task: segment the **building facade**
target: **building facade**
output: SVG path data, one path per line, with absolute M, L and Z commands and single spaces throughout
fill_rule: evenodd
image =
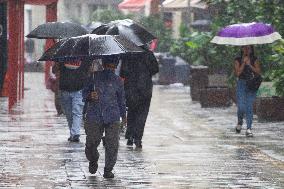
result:
M 198 31 L 207 30 L 209 29 L 210 21 L 210 16 L 207 4 L 204 1 L 200 0 L 165 0 L 162 5 L 163 12 L 171 15 L 172 21 L 173 37 L 175 38 L 179 38 L 180 36 L 179 29 L 180 31 L 180 25 L 183 23 L 187 23 L 191 27 L 197 29 Z
M 93 12 L 98 9 L 110 9 L 117 8 L 118 4 L 122 1 L 120 0 L 59 0 L 58 9 L 58 20 L 61 21 L 71 21 L 80 23 L 85 24 L 87 24 L 92 21 L 90 19 Z

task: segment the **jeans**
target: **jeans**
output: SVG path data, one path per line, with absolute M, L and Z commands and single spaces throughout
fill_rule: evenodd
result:
M 238 120 L 238 124 L 241 125 L 243 124 L 243 118 L 245 114 L 246 118 L 247 129 L 251 129 L 252 125 L 253 117 L 253 103 L 256 97 L 256 91 L 252 91 L 247 88 L 246 81 L 241 79 L 240 78 L 237 82 L 237 105 L 238 109 L 237 112 Z
M 84 101 L 83 103 L 82 98 L 82 90 L 78 91 L 74 91 L 70 92 L 66 91 L 62 91 L 61 96 L 62 105 L 66 116 L 70 132 L 70 137 L 74 137 L 76 135 L 80 135 L 80 129 L 82 122 Z

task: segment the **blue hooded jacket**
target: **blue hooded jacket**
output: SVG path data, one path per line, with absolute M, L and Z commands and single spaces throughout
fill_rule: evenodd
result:
M 94 122 L 102 124 L 107 124 L 115 122 L 120 121 L 120 117 L 126 117 L 126 104 L 124 88 L 123 83 L 119 76 L 115 75 L 116 74 L 109 70 L 104 70 L 100 72 L 97 72 L 89 77 L 86 85 L 83 90 L 83 101 L 88 101 L 88 96 L 91 92 L 95 90 L 98 94 L 98 101 L 89 101 L 86 112 L 86 117 L 87 121 Z

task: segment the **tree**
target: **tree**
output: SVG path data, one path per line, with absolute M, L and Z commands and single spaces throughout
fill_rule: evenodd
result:
M 96 22 L 108 23 L 109 22 L 115 20 L 124 19 L 134 17 L 131 15 L 125 15 L 118 11 L 114 9 L 110 10 L 111 9 L 98 9 L 92 13 L 92 20 Z
M 173 41 L 172 34 L 172 30 L 166 27 L 165 27 L 164 23 L 160 17 L 159 15 L 152 15 L 148 17 L 141 17 L 138 22 L 139 22 L 153 34 L 157 37 L 158 41 L 158 46 L 156 51 L 161 52 L 169 52 L 171 46 Z

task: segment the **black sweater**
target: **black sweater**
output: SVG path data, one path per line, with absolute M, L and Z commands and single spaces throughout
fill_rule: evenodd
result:
M 60 75 L 59 86 L 60 90 L 72 92 L 73 91 L 77 91 L 81 90 L 84 86 L 86 82 L 88 73 L 89 67 L 90 64 L 86 61 L 82 61 L 81 66 L 80 64 L 79 68 L 74 68 L 72 69 L 65 66 L 69 62 L 64 63 L 60 63 Z

